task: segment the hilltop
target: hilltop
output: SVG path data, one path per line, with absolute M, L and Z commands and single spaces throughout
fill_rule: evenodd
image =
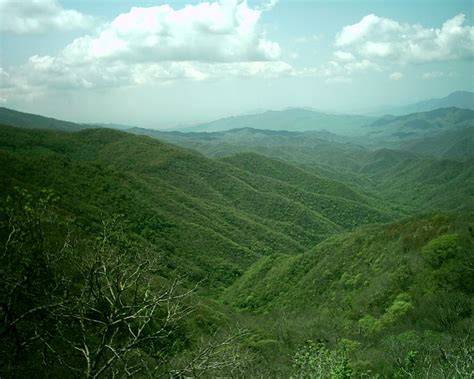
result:
M 474 110 L 474 93 L 467 91 L 455 91 L 444 97 L 426 100 L 400 107 L 390 108 L 383 110 L 384 114 L 401 115 L 429 111 L 441 108 L 457 107 L 458 108 Z M 378 114 L 383 113 L 379 111 Z
M 177 262 L 185 258 L 185 265 L 202 279 L 212 274 L 216 283 L 229 281 L 251 262 L 263 254 L 291 251 L 295 253 L 303 251 L 332 233 L 356 226 L 360 223 L 385 221 L 392 217 L 389 209 L 385 209 L 378 200 L 370 198 L 332 179 L 324 178 L 287 164 L 275 162 L 258 155 L 251 155 L 252 167 L 245 166 L 248 156 L 237 156 L 230 161 L 214 161 L 194 152 L 163 143 L 145 136 L 138 136 L 108 129 L 91 129 L 73 133 L 27 130 L 3 126 L 0 138 L 2 193 L 10 193 L 16 185 L 34 190 L 45 188 L 53 190 L 61 199 L 62 206 L 73 215 L 77 223 L 89 228 L 100 222 L 101 213 L 124 213 L 136 232 L 160 245 L 170 247 L 170 259 Z

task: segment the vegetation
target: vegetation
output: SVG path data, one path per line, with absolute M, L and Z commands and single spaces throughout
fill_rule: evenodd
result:
M 404 338 L 413 338 L 412 350 L 437 347 L 445 350 L 472 347 L 470 331 L 473 326 L 472 310 L 473 288 L 471 277 L 474 266 L 474 237 L 472 232 L 473 216 L 459 216 L 437 215 L 412 219 L 388 225 L 362 228 L 354 232 L 329 239 L 308 253 L 296 256 L 273 256 L 263 258 L 254 265 L 225 292 L 224 299 L 239 309 L 258 314 L 270 314 L 277 311 L 303 318 L 306 336 L 336 348 L 341 344 L 356 347 L 352 354 L 354 368 L 361 367 L 388 375 L 397 368 L 399 362 L 410 350 L 402 350 Z M 402 349 L 396 352 L 397 356 L 386 350 L 389 345 L 391 349 Z M 420 340 L 419 345 L 413 340 Z
M 180 147 L 152 138 L 104 128 L 66 132 L 58 130 L 26 129 L 22 123 L 17 126 L 0 126 L 0 377 L 252 377 L 333 378 L 467 378 L 473 375 L 474 233 L 474 162 L 467 148 L 435 157 L 389 148 L 374 149 L 325 132 L 304 133 L 245 129 L 222 133 L 169 134 Z M 429 116 L 447 127 L 460 110 L 442 110 Z M 455 147 L 469 127 L 459 125 L 452 132 Z M 448 146 L 440 134 L 431 134 L 430 146 Z M 389 124 L 403 122 L 403 118 L 385 120 Z M 38 119 L 21 114 L 29 123 Z M 422 117 L 410 115 L 405 122 Z

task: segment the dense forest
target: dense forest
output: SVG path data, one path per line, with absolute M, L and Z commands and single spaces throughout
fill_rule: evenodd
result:
M 289 110 L 215 121 L 185 133 L 132 128 L 125 131 L 60 121 L 0 107 L 0 378 L 218 377 L 307 378 L 470 378 L 474 373 L 474 111 L 455 107 L 428 109 L 426 103 L 420 112 L 397 116 L 369 117 L 327 115 L 307 110 Z

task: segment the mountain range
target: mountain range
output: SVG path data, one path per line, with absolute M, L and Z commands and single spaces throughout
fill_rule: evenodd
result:
M 440 108 L 445 108 L 454 107 L 474 110 L 474 93 L 467 91 L 457 91 L 451 93 L 445 97 L 426 100 L 404 106 L 398 107 L 386 108 L 377 112 L 377 115 L 389 114 L 394 115 L 402 115 L 412 113 L 425 112 L 434 110 Z
M 168 376 L 192 369 L 203 377 L 306 377 L 296 369 L 308 360 L 323 363 L 329 377 L 469 377 L 472 367 L 474 285 L 472 280 L 474 239 L 474 182 L 473 129 L 474 111 L 450 106 L 401 116 L 366 117 L 331 115 L 297 109 L 236 117 L 201 126 L 209 132 L 168 132 L 137 128 L 122 130 L 66 122 L 0 108 L 0 273 L 0 312 L 1 316 L 0 376 L 73 376 L 88 366 L 79 350 L 93 345 L 98 354 L 96 364 L 111 375 L 137 364 L 156 367 Z M 136 309 L 136 299 L 148 299 L 151 293 L 164 293 L 158 309 L 147 303 Z M 122 354 L 126 342 L 144 332 L 145 338 Z M 141 320 L 153 313 L 153 322 L 142 328 Z M 226 331 L 235 332 L 238 338 L 226 337 Z

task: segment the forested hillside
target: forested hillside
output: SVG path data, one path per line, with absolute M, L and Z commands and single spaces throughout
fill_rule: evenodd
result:
M 468 377 L 472 371 L 472 330 L 474 225 L 474 162 L 469 147 L 470 117 L 453 124 L 450 117 L 459 110 L 432 114 L 436 129 L 424 143 L 415 137 L 409 145 L 387 147 L 325 132 L 298 132 L 244 129 L 215 133 L 164 133 L 134 129 L 135 134 L 105 128 L 78 130 L 65 123 L 57 130 L 33 129 L 0 125 L 1 261 L 0 313 L 2 317 L 0 373 L 6 377 L 45 376 L 110 377 L 128 372 L 132 377 L 183 376 L 304 377 Z M 396 128 L 420 115 L 388 120 L 375 128 Z
M 457 349 L 467 355 L 471 353 L 469 332 L 473 327 L 471 304 L 474 284 L 472 280 L 474 239 L 472 215 L 458 216 L 439 214 L 434 216 L 419 217 L 387 225 L 365 227 L 351 233 L 331 238 L 310 251 L 298 256 L 276 255 L 263 258 L 254 265 L 225 292 L 224 299 L 237 308 L 256 313 L 281 312 L 296 319 L 295 324 L 306 337 L 315 341 L 324 341 L 337 350 L 345 347 L 353 360 L 353 367 L 374 370 L 385 376 L 403 368 L 396 365 L 403 362 L 411 350 L 415 355 L 412 368 L 405 367 L 414 376 L 437 377 L 441 375 L 438 349 Z
M 73 133 L 24 130 L 3 126 L 0 142 L 2 166 L 2 193 L 9 193 L 16 187 L 38 190 L 46 188 L 60 196 L 61 204 L 71 215 L 75 222 L 88 229 L 99 224 L 103 214 L 124 214 L 136 233 L 176 252 L 169 257 L 175 261 L 187 257 L 185 263 L 196 278 L 205 279 L 209 274 L 219 281 L 228 281 L 250 262 L 260 255 L 275 252 L 301 252 L 333 233 L 365 223 L 388 221 L 392 217 L 390 209 L 378 201 L 358 192 L 339 182 L 311 174 L 292 166 L 272 161 L 256 155 L 251 157 L 252 166 L 248 168 L 246 156 L 237 156 L 231 161 L 214 161 L 196 153 L 159 142 L 148 137 L 140 137 L 108 129 L 94 129 Z

